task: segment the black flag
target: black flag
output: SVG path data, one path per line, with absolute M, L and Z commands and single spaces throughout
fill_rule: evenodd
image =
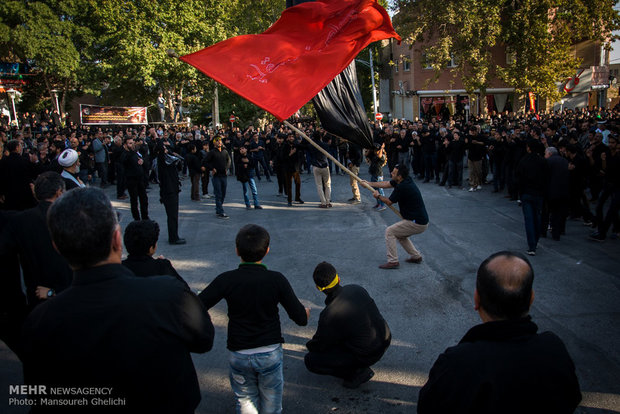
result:
M 312 100 L 323 127 L 326 131 L 364 148 L 373 148 L 373 137 L 371 128 L 364 108 L 356 74 L 355 60 L 349 66 L 336 77 L 320 92 Z M 313 0 L 287 0 L 286 4 L 287 8 Z

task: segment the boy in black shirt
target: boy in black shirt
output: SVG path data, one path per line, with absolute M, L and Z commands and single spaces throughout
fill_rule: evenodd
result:
M 269 252 L 270 237 L 268 232 L 260 226 L 250 224 L 241 228 L 236 237 L 236 253 L 242 259 L 238 269 L 222 273 L 213 280 L 205 290 L 200 293 L 199 297 L 208 309 L 216 305 L 220 300 L 225 299 L 228 306 L 228 342 L 231 386 L 236 396 L 237 412 L 281 412 L 283 387 L 282 346 L 283 340 L 279 321 L 278 304 L 282 305 L 290 318 L 298 325 L 306 326 L 310 310 L 300 303 L 287 279 L 279 272 L 267 270 L 261 259 Z

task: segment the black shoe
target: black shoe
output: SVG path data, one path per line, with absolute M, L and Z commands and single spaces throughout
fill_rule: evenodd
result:
M 345 379 L 343 382 L 343 386 L 346 388 L 354 389 L 359 387 L 360 385 L 369 381 L 374 375 L 374 371 L 368 367 L 364 368 L 360 368 L 356 373 L 351 379 Z
M 186 244 L 186 240 L 182 238 L 180 238 L 174 241 L 170 241 L 169 244 L 174 245 L 182 245 Z
M 300 199 L 294 201 L 298 204 L 304 204 L 304 201 Z
M 292 207 L 293 206 L 292 202 L 288 202 L 287 206 L 288 204 L 288 207 Z
M 588 238 L 591 240 L 601 242 L 605 241 L 605 235 L 603 235 L 598 232 L 593 232 Z
M 224 213 L 220 213 L 222 214 L 217 214 L 217 217 L 221 219 L 229 219 L 229 216 Z

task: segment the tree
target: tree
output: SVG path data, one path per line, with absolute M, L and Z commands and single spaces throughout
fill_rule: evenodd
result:
M 572 52 L 571 45 L 584 40 L 593 40 L 609 43 L 613 37 L 611 32 L 620 27 L 620 17 L 614 9 L 615 0 L 448 0 L 439 2 L 435 0 L 396 0 L 398 13 L 395 19 L 397 32 L 410 42 L 423 42 L 426 62 L 431 65 L 438 75 L 452 57 L 456 62 L 456 68 L 452 70 L 459 74 L 468 92 L 479 89 L 484 93 L 495 73 L 518 93 L 534 92 L 544 98 L 558 100 L 561 94 L 556 83 L 573 75 L 580 63 Z M 512 59 L 505 65 L 494 65 L 490 51 L 497 45 L 505 46 Z
M 80 64 L 83 59 L 83 52 L 88 49 L 93 39 L 91 30 L 86 26 L 80 24 L 77 16 L 85 10 L 86 0 L 23 1 L 8 1 L 0 3 L 0 56 L 4 59 L 29 64 L 34 72 L 39 74 L 43 80 L 49 97 L 53 100 L 53 90 L 60 89 L 61 95 L 59 113 L 63 116 L 67 93 L 79 83 Z

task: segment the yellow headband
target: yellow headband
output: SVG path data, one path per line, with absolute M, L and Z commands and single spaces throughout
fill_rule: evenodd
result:
M 319 287 L 318 285 L 316 286 L 319 291 L 324 291 L 328 289 L 332 288 L 338 284 L 339 282 L 339 277 L 337 273 L 335 277 L 330 284 L 324 287 Z

